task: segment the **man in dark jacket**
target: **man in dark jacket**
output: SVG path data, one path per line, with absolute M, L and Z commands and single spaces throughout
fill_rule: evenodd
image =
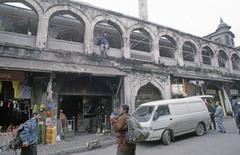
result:
M 34 113 L 34 116 L 29 120 L 23 124 L 23 130 L 21 132 L 20 137 L 22 142 L 21 155 L 37 155 L 37 144 L 36 146 L 37 139 L 37 128 L 38 122 L 40 115 L 39 113 Z
M 213 130 L 216 130 L 216 124 L 214 115 L 215 111 L 215 108 L 214 107 L 209 101 L 205 100 L 205 102 L 207 106 L 210 116 L 211 121 L 212 123 L 210 127 L 211 130 L 212 128 L 212 124 L 213 126 Z
M 129 106 L 127 105 L 121 105 L 119 109 L 119 117 L 118 117 L 116 125 L 114 130 L 116 133 L 117 151 L 117 155 L 135 155 L 136 148 L 136 144 L 126 142 L 126 137 L 125 139 L 128 130 L 127 123 L 127 119 L 129 108 Z
M 235 117 L 235 121 L 237 126 L 239 130 L 239 135 L 240 133 L 240 109 L 238 109 L 238 110 Z

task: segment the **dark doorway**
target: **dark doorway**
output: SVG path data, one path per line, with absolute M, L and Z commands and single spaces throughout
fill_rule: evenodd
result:
M 59 96 L 59 109 L 62 108 L 68 120 L 69 119 L 73 119 L 74 117 L 75 123 L 75 131 L 83 132 L 86 131 L 92 131 L 92 130 L 96 131 L 98 127 L 102 129 L 104 125 L 106 125 L 109 120 L 109 116 L 112 110 L 112 97 L 110 96 L 94 96 L 74 95 L 63 95 Z

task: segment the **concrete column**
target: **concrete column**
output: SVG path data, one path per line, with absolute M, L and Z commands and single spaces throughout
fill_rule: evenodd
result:
M 214 53 L 212 61 L 212 66 L 217 67 L 219 66 L 218 61 L 218 57 L 216 53 Z
M 183 56 L 182 49 L 182 44 L 181 43 L 177 45 L 177 48 L 174 55 L 175 56 L 175 60 L 176 58 L 179 66 L 184 66 Z
M 202 51 L 197 49 L 196 50 L 195 61 L 194 62 L 198 65 L 196 66 L 201 67 L 203 63 L 202 62 Z
M 143 20 L 146 20 L 147 22 L 148 18 L 148 11 L 147 0 L 139 0 L 139 18 Z
M 94 34 L 92 25 L 90 24 L 86 24 L 85 29 L 84 44 L 84 50 L 86 51 L 83 51 L 87 54 L 92 54 L 93 52 L 94 41 L 93 34 Z
M 232 73 L 234 72 L 231 59 L 229 56 L 228 62 L 227 60 L 226 64 L 228 67 L 229 72 Z
M 159 45 L 156 38 L 153 40 L 153 45 L 152 56 L 152 60 L 156 63 L 158 64 L 159 62 L 160 57 L 159 50 Z
M 130 48 L 130 34 L 129 36 L 127 32 L 126 31 L 123 35 L 122 39 L 123 41 L 122 54 L 124 58 L 129 59 L 131 58 Z M 129 37 L 127 37 L 128 35 Z
M 132 95 L 131 90 L 131 85 L 129 79 L 129 77 L 124 77 L 124 90 L 125 104 L 128 105 L 129 105 L 130 110 L 130 114 L 132 112 L 134 108 L 132 104 L 133 104 L 131 100 L 132 96 L 131 98 Z
M 42 16 L 43 17 L 39 17 L 38 26 L 37 36 L 36 41 L 36 47 L 41 48 L 46 48 L 47 46 L 48 31 L 49 19 L 48 17 Z

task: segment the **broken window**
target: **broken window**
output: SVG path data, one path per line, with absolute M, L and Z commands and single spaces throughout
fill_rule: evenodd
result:
M 196 50 L 195 46 L 190 42 L 185 42 L 182 49 L 183 49 L 183 60 L 186 61 L 194 62 L 195 58 Z
M 174 55 L 176 48 L 176 44 L 174 40 L 174 39 L 169 36 L 165 35 L 165 36 L 160 37 L 159 44 L 159 48 L 160 56 L 163 57 L 173 58 L 175 57 Z
M 240 68 L 240 59 L 238 55 L 237 54 L 233 54 L 231 58 L 233 70 L 239 70 Z
M 28 6 L 22 3 L 14 3 L 10 2 L 12 3 L 6 3 L 0 4 L 0 31 L 4 31 L 17 33 L 36 36 L 37 35 L 38 17 L 38 16 L 35 10 L 32 9 L 30 9 L 34 7 Z
M 226 67 L 226 63 L 228 59 L 228 57 L 226 53 L 222 50 L 220 50 L 218 56 L 218 63 L 219 67 L 225 68 Z
M 94 30 L 94 44 L 96 45 L 100 45 L 100 37 L 105 33 L 107 34 L 108 38 L 109 47 L 111 48 L 115 48 L 120 49 L 123 47 L 122 37 L 122 33 L 119 26 L 117 24 L 110 21 L 101 21 L 96 24 Z
M 152 49 L 152 43 L 150 37 L 150 36 L 147 31 L 146 31 L 143 29 L 137 29 L 133 30 L 130 36 L 130 49 L 137 50 L 145 52 L 150 53 Z
M 83 43 L 84 41 L 85 28 L 85 24 L 81 18 L 81 17 L 70 11 L 59 11 L 55 13 L 54 14 L 50 19 L 48 32 L 50 38 L 54 38 L 55 39 L 69 41 Z
M 214 55 L 212 50 L 207 46 L 205 46 L 204 48 L 203 46 L 202 53 L 202 58 L 203 64 L 211 65 L 212 64 L 211 61 L 213 57 L 213 55 Z

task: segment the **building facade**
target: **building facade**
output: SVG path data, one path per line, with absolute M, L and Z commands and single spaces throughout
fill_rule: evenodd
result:
M 132 113 L 140 103 L 149 101 L 205 94 L 213 94 L 217 100 L 227 101 L 228 98 L 239 96 L 240 86 L 240 50 L 234 47 L 234 34 L 230 31 L 230 27 L 221 20 L 220 24 L 216 32 L 204 37 L 199 37 L 171 28 L 147 21 L 108 10 L 95 7 L 85 3 L 80 3 L 67 0 L 63 1 L 55 0 L 48 1 L 36 0 L 3 0 L 0 4 L 0 60 L 1 102 L 5 103 L 12 101 L 20 102 L 20 99 L 29 99 L 31 103 L 33 112 L 35 105 L 43 105 L 50 110 L 55 119 L 57 115 L 57 109 L 63 108 L 68 118 L 74 117 L 76 124 L 75 130 L 80 131 L 90 130 L 96 120 L 107 123 L 109 115 L 113 109 L 121 104 L 128 104 Z M 109 47 L 106 51 L 106 55 L 102 54 L 98 41 L 103 32 L 107 34 L 109 39 Z M 21 2 L 24 7 L 10 5 L 12 2 Z M 230 107 L 226 104 L 226 109 L 228 112 Z M 21 107 L 16 110 L 21 111 Z

